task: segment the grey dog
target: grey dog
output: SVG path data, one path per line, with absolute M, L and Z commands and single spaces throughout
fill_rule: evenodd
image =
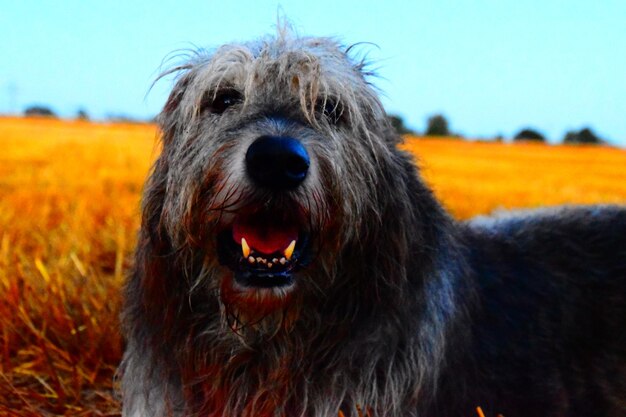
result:
M 501 414 L 507 417 L 592 417 L 626 416 L 626 209 L 618 206 L 569 207 L 517 213 L 461 223 L 451 219 L 421 179 L 410 156 L 397 148 L 398 139 L 370 82 L 366 65 L 333 39 L 300 37 L 280 32 L 275 36 L 198 53 L 174 70 L 179 77 L 159 118 L 163 147 L 144 190 L 142 220 L 134 267 L 126 285 L 123 324 L 128 343 L 121 368 L 124 416 L 307 417 L 366 416 L 472 417 L 480 406 L 489 417 Z

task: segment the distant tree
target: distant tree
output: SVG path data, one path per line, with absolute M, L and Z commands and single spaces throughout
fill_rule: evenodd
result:
M 138 124 L 143 123 L 145 122 L 141 120 L 125 114 L 120 114 L 110 113 L 106 115 L 106 119 L 110 122 L 117 123 Z
M 563 139 L 563 143 L 566 144 L 575 144 L 580 143 L 578 135 L 579 132 L 573 131 L 568 131 L 565 135 Z
M 432 116 L 428 118 L 426 131 L 425 132 L 425 136 L 450 136 L 451 134 L 448 126 L 448 122 L 446 118 L 441 114 L 437 114 Z
M 493 139 L 493 142 L 500 143 L 504 142 L 504 135 L 502 133 L 498 133 Z
M 54 117 L 52 118 L 57 117 L 53 110 L 50 108 L 46 106 L 42 105 L 34 105 L 27 107 L 24 111 L 24 115 L 27 116 L 35 116 Z
M 388 118 L 392 126 L 396 131 L 399 134 L 413 134 L 414 132 L 405 125 L 403 118 L 397 115 L 388 115 Z
M 528 141 L 545 142 L 545 138 L 542 134 L 535 130 L 530 128 L 523 129 L 514 136 L 514 141 Z
M 601 144 L 606 142 L 597 136 L 590 128 L 584 128 L 579 131 L 568 131 L 565 136 L 563 140 L 563 144 Z
M 86 121 L 90 120 L 88 114 L 86 110 L 82 108 L 80 108 L 77 112 L 76 119 Z

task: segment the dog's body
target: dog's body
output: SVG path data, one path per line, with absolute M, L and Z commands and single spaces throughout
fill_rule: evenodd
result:
M 124 323 L 128 344 L 122 368 L 125 416 L 296 416 L 317 417 L 368 414 L 372 416 L 471 417 L 479 405 L 491 416 L 618 417 L 626 413 L 626 209 L 615 206 L 554 209 L 458 224 L 445 213 L 418 175 L 411 158 L 396 147 L 397 138 L 362 71 L 334 41 L 281 35 L 275 39 L 224 47 L 207 56 L 199 55 L 179 69 L 183 72 L 160 117 L 164 147 L 146 187 L 136 263 L 126 288 Z
M 457 346 L 464 346 L 446 372 L 438 402 L 445 405 L 426 415 L 456 416 L 477 400 L 492 416 L 501 413 L 505 416 L 618 416 L 626 413 L 626 317 L 624 305 L 626 290 L 626 211 L 618 207 L 574 208 L 550 209 L 524 213 L 500 219 L 476 219 L 465 230 L 463 241 L 466 249 L 469 273 L 465 280 L 472 282 L 470 288 L 475 291 L 477 302 L 468 311 L 468 338 Z M 457 409 L 454 398 L 461 398 L 466 405 Z

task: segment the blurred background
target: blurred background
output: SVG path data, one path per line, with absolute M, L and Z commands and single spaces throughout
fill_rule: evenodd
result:
M 176 50 L 201 47 L 210 48 L 232 41 L 245 41 L 273 32 L 279 16 L 288 18 L 299 35 L 334 36 L 347 45 L 358 42 L 369 42 L 373 45 L 364 47 L 379 76 L 374 82 L 385 94 L 383 100 L 389 112 L 401 117 L 410 131 L 425 132 L 429 116 L 440 114 L 446 117 L 451 133 L 473 138 L 512 138 L 524 128 L 531 128 L 553 143 L 561 142 L 568 132 L 589 128 L 596 136 L 618 146 L 626 146 L 626 2 L 619 0 L 592 2 L 585 0 L 503 1 L 499 0 L 385 1 L 344 1 L 322 0 L 312 2 L 261 0 L 132 1 L 27 0 L 3 2 L 0 14 L 0 113 L 16 114 L 34 106 L 43 106 L 63 117 L 86 115 L 96 120 L 113 119 L 151 120 L 163 104 L 171 81 L 163 80 L 147 93 L 165 57 Z
M 459 220 L 496 211 L 566 204 L 626 204 L 626 3 L 622 0 L 572 0 L 512 1 L 508 0 L 356 1 L 318 0 L 314 2 L 257 0 L 207 1 L 102 1 L 0 0 L 0 416 L 119 416 L 121 407 L 113 379 L 124 348 L 119 321 L 122 285 L 130 267 L 139 223 L 142 185 L 160 148 L 154 118 L 164 103 L 174 80 L 166 77 L 150 89 L 152 82 L 181 50 L 216 47 L 226 42 L 245 41 L 275 32 L 276 23 L 287 18 L 298 35 L 333 36 L 348 45 L 359 42 L 379 75 L 373 80 L 397 130 L 405 136 L 401 147 L 414 155 L 423 176 L 447 210 Z

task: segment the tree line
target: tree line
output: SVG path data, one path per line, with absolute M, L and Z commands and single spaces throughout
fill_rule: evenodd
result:
M 453 137 L 462 138 L 460 134 L 452 132 L 449 127 L 449 123 L 445 116 L 441 114 L 437 114 L 430 116 L 427 120 L 427 125 L 423 134 L 424 136 L 445 137 Z M 607 142 L 601 138 L 589 127 L 585 127 L 579 130 L 568 131 L 562 139 L 562 143 L 567 144 L 606 144 Z M 546 142 L 546 137 L 536 129 L 528 127 L 521 130 L 512 137 L 512 141 L 519 142 L 525 141 L 530 142 Z M 418 134 L 418 132 L 413 131 L 406 126 L 402 118 L 396 115 L 391 115 L 389 118 L 392 125 L 399 134 Z M 504 140 L 504 136 L 498 136 L 493 139 L 498 142 Z
M 29 117 L 39 117 L 58 118 L 58 115 L 49 107 L 45 105 L 33 105 L 25 108 L 24 112 L 24 116 Z M 143 120 L 122 114 L 111 113 L 106 116 L 106 120 L 111 122 L 128 123 L 140 123 L 153 122 L 155 119 L 147 120 Z M 89 115 L 84 108 L 79 108 L 76 113 L 75 118 L 76 120 L 89 121 L 90 119 Z

